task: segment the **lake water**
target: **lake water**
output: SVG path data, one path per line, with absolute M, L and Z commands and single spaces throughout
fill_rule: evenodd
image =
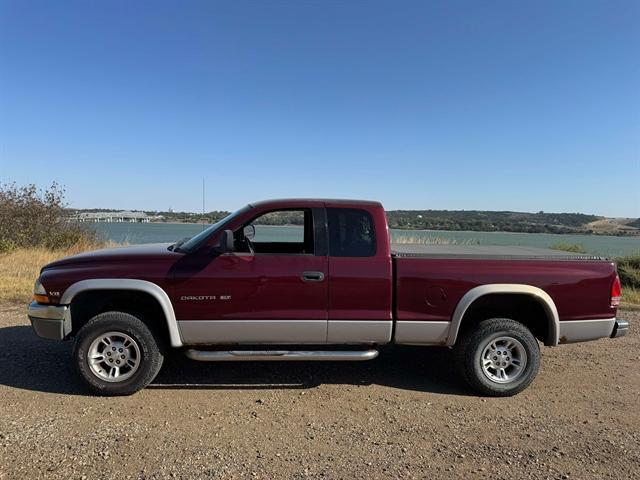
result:
M 558 243 L 580 244 L 590 253 L 613 257 L 640 253 L 640 237 L 626 237 L 583 235 L 568 235 L 500 232 L 463 232 L 423 230 L 395 230 L 391 229 L 392 240 L 396 241 L 402 237 L 418 237 L 450 240 L 460 243 L 477 243 L 481 245 L 525 246 L 546 248 Z M 103 239 L 121 243 L 135 244 L 173 242 L 185 237 L 190 237 L 202 231 L 203 226 L 198 224 L 150 223 L 96 223 L 88 225 L 96 229 Z M 261 237 L 273 240 L 299 238 L 301 227 L 289 227 L 257 226 Z

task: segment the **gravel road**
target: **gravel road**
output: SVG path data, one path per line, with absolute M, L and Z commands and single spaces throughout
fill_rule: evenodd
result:
M 377 360 L 363 363 L 270 363 L 200 364 L 173 354 L 153 386 L 131 397 L 109 399 L 87 396 L 71 365 L 71 344 L 38 340 L 28 324 L 24 306 L 0 305 L 0 479 L 65 478 L 349 478 L 489 478 L 493 479 L 548 478 L 640 478 L 640 357 L 639 312 L 620 312 L 633 323 L 631 334 L 625 338 L 543 349 L 542 369 L 532 387 L 514 398 L 481 398 L 468 391 L 455 376 L 450 351 L 445 349 L 385 348 Z

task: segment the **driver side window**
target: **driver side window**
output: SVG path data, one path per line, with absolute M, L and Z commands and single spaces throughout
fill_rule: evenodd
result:
M 268 212 L 257 217 L 234 232 L 236 251 L 241 252 L 249 252 L 257 254 L 314 254 L 313 225 L 312 212 L 308 208 L 298 210 L 280 210 Z

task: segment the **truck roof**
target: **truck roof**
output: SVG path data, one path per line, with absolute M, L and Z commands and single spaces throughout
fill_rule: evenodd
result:
M 377 201 L 352 199 L 340 199 L 318 198 L 284 198 L 280 199 L 264 200 L 250 203 L 249 206 L 254 207 L 268 207 L 279 208 L 291 206 L 302 207 L 318 207 L 328 205 L 333 205 L 345 207 L 350 206 L 371 206 L 382 207 L 381 203 Z

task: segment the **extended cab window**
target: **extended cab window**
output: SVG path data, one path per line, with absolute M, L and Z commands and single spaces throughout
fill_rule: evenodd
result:
M 367 211 L 358 209 L 327 208 L 329 235 L 329 252 L 331 256 L 344 257 L 365 257 L 375 255 L 376 247 L 372 216 Z
M 257 254 L 314 254 L 314 238 L 312 213 L 310 209 L 301 209 L 299 210 L 281 210 L 268 212 L 257 217 L 234 232 L 235 248 L 238 252 L 251 252 Z

